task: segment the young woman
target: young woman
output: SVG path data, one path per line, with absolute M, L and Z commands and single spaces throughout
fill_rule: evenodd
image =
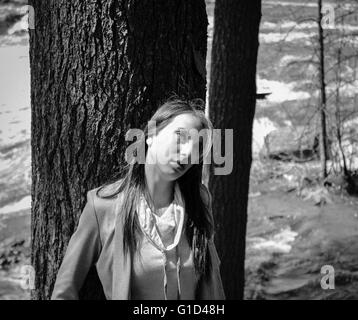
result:
M 81 215 L 77 229 L 71 238 L 57 276 L 51 299 L 78 299 L 78 294 L 91 266 L 95 264 L 106 298 L 110 299 L 162 300 L 167 299 L 225 299 L 219 270 L 220 262 L 213 241 L 214 230 L 210 193 L 202 183 L 202 162 L 211 146 L 211 124 L 204 114 L 204 102 L 199 99 L 188 101 L 173 98 L 162 105 L 151 119 L 156 126 L 154 131 L 147 125 L 141 138 L 136 142 L 145 148 L 145 161 L 139 161 L 140 156 L 135 157 L 122 172 L 106 185 L 88 192 L 86 205 Z M 203 129 L 207 129 L 203 139 L 195 139 L 191 133 L 198 132 Z

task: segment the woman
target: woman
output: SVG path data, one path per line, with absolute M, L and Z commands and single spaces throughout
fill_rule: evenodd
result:
M 51 299 L 78 299 L 78 293 L 91 266 L 95 264 L 105 295 L 107 299 L 157 299 L 225 299 L 219 269 L 220 262 L 213 241 L 213 220 L 211 212 L 211 197 L 207 189 L 202 183 L 202 163 L 211 146 L 211 122 L 205 117 L 202 99 L 187 101 L 172 98 L 162 105 L 150 120 L 156 123 L 155 131 L 147 125 L 141 138 L 137 142 L 139 146 L 145 146 L 145 161 L 141 162 L 137 153 L 122 172 L 110 182 L 103 186 L 88 192 L 86 205 L 81 215 L 77 229 L 71 238 L 58 274 Z M 194 139 L 190 133 L 198 132 L 202 129 L 207 129 L 205 139 Z

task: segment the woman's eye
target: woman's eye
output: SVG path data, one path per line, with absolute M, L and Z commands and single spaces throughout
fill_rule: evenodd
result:
M 188 138 L 188 136 L 185 132 L 181 131 L 176 131 L 177 138 L 177 142 L 179 143 L 183 143 L 187 142 Z

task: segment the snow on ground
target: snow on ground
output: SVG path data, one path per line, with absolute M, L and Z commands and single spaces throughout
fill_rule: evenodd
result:
M 292 31 L 290 32 L 280 32 L 260 33 L 259 38 L 260 42 L 267 44 L 283 42 L 290 42 L 306 40 L 306 41 L 312 39 L 318 33 L 314 32 Z
M 248 239 L 249 245 L 255 250 L 263 250 L 268 251 L 272 253 L 286 253 L 286 254 L 290 252 L 292 248 L 292 244 L 298 235 L 298 233 L 291 230 L 289 226 L 282 230 L 278 233 L 272 236 L 267 238 L 259 237 L 253 237 Z
M 295 62 L 299 62 L 308 61 L 312 60 L 312 56 L 308 55 L 285 55 L 280 59 L 279 66 L 281 67 L 285 67 L 290 63 Z
M 265 137 L 271 132 L 279 128 L 278 127 L 278 126 L 268 118 L 264 117 L 265 118 L 258 118 L 254 119 L 253 132 L 253 141 L 252 146 L 253 154 L 256 155 L 259 153 L 263 146 Z
M 311 1 L 292 2 L 286 1 L 263 0 L 262 4 L 264 5 L 262 6 L 274 6 L 295 7 L 299 7 L 314 8 L 318 8 L 318 6 L 317 2 Z M 351 10 L 356 8 L 356 5 L 352 3 L 343 3 L 345 4 L 340 3 L 339 5 L 335 4 L 337 3 L 324 1 L 323 6 L 328 7 L 336 8 L 338 7 L 344 10 Z
M 267 21 L 263 22 L 261 25 L 261 31 L 262 29 L 271 30 L 283 30 L 287 31 L 293 29 L 291 30 L 304 29 L 310 29 L 317 28 L 317 24 L 314 22 L 307 22 L 301 23 L 299 24 L 293 21 L 283 20 L 285 21 L 283 21 L 279 23 L 274 23 Z
M 0 77 L 0 98 L 0 148 L 7 147 L 29 139 L 30 137 L 30 120 L 31 116 L 30 109 L 30 76 L 28 46 L 8 46 L 6 47 L 0 47 Z
M 29 210 L 30 212 L 31 206 L 31 196 L 27 196 L 15 203 L 13 203 L 9 205 L 3 206 L 5 207 L 0 208 L 0 215 L 5 214 L 15 213 L 21 211 L 25 210 Z
M 275 23 L 267 21 L 264 21 L 261 25 L 261 30 L 265 30 L 263 31 L 270 30 L 278 30 L 286 32 L 292 30 L 300 30 L 313 29 L 317 29 L 317 23 L 315 22 L 306 22 L 298 23 L 294 21 L 284 20 L 283 21 L 279 23 Z M 358 26 L 347 24 L 335 24 L 335 25 L 334 29 L 342 31 L 358 31 Z
M 271 103 L 279 103 L 296 100 L 302 100 L 309 99 L 311 95 L 305 91 L 296 91 L 293 89 L 297 86 L 297 82 L 286 83 L 284 82 L 272 80 L 262 79 L 257 79 L 258 87 L 263 88 L 267 92 L 271 92 L 270 96 L 267 96 L 266 100 Z
M 264 5 L 280 6 L 284 6 L 303 7 L 317 7 L 317 3 L 309 2 L 305 1 L 299 2 L 279 1 L 265 0 L 261 3 Z
M 23 17 L 10 28 L 9 27 L 8 34 L 11 35 L 12 35 L 16 33 L 17 32 L 19 32 L 27 30 L 29 25 L 28 22 L 28 15 L 24 15 Z

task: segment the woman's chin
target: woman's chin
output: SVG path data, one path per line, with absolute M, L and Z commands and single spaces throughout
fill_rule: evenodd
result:
M 185 172 L 185 170 L 181 170 L 178 168 L 169 164 L 168 163 L 161 171 L 164 176 L 165 176 L 166 180 L 171 181 L 175 180 L 182 176 Z

